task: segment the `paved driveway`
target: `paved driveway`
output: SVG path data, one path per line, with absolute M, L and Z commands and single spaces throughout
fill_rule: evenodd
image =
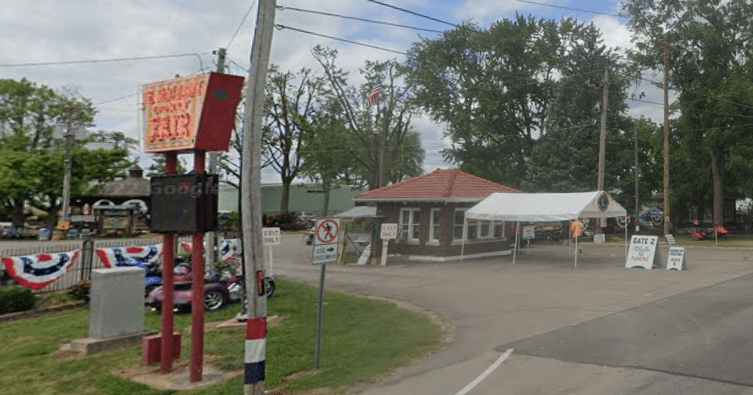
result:
M 392 263 L 387 266 L 328 266 L 326 287 L 407 301 L 440 314 L 454 326 L 456 339 L 447 347 L 365 389 L 368 395 L 505 394 L 753 394 L 753 346 L 748 334 L 753 326 L 753 309 L 749 308 L 753 295 L 753 250 L 687 249 L 689 271 L 624 269 L 624 247 L 585 245 L 576 269 L 566 246 L 534 246 L 513 265 L 510 257 L 442 263 Z M 275 251 L 274 271 L 282 277 L 318 284 L 320 269 L 310 265 L 310 246 L 305 246 L 301 236 L 284 235 L 282 247 Z M 495 371 L 490 369 L 510 347 L 515 350 Z M 488 374 L 471 388 L 471 383 L 489 368 Z M 662 249 L 666 261 L 667 248 Z

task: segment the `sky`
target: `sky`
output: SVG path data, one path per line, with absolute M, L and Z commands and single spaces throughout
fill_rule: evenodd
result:
M 0 0 L 0 79 L 26 79 L 57 89 L 72 88 L 81 95 L 91 98 L 98 110 L 93 130 L 120 131 L 133 138 L 139 138 L 139 87 L 147 83 L 216 69 L 216 50 L 221 47 L 227 48 L 229 73 L 247 77 L 257 12 L 257 0 L 198 1 L 194 0 L 128 0 L 45 0 L 23 1 Z M 493 2 L 478 0 L 378 0 L 383 3 L 401 8 L 414 14 L 366 0 L 278 0 L 275 23 L 284 27 L 274 31 L 270 62 L 291 71 L 306 67 L 321 73 L 321 67 L 310 54 L 315 45 L 338 49 L 337 65 L 350 72 L 349 84 L 359 85 L 363 82 L 358 71 L 368 60 L 405 60 L 403 55 L 335 40 L 321 35 L 339 38 L 401 52 L 422 38 L 437 38 L 439 34 L 332 17 L 298 10 L 306 10 L 388 22 L 441 31 L 453 27 L 416 15 L 423 15 L 455 24 L 469 19 L 484 27 L 497 20 L 514 17 L 515 13 L 547 19 L 575 18 L 582 22 L 592 22 L 601 30 L 605 43 L 610 47 L 631 48 L 630 35 L 624 18 L 618 17 L 619 2 L 614 0 L 509 0 Z M 426 156 L 423 166 L 426 172 L 455 166 L 443 161 L 439 151 L 449 146 L 442 125 L 434 124 L 425 116 L 414 120 L 414 129 L 420 132 Z M 643 100 L 655 103 L 629 102 L 631 116 L 647 116 L 659 124 L 662 120 L 662 91 L 650 86 L 639 86 L 647 95 Z M 279 176 L 267 168 L 262 175 L 263 182 L 279 182 Z M 150 164 L 152 155 L 135 153 L 143 167 Z

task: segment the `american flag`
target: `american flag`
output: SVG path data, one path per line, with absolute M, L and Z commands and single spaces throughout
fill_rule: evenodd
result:
M 371 92 L 367 102 L 367 107 L 374 105 L 378 102 L 379 95 L 383 92 L 382 91 L 381 82 L 377 81 Z

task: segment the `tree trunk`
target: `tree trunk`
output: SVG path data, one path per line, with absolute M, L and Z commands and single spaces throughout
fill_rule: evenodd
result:
M 724 151 L 717 148 L 712 148 L 711 153 L 713 189 L 713 223 L 714 227 L 723 225 L 723 212 L 724 202 L 723 197 L 724 173 L 726 158 Z
M 322 182 L 322 186 L 324 195 L 324 201 L 322 211 L 322 217 L 325 218 L 328 216 L 328 209 L 330 198 L 331 182 L 323 180 Z
M 287 214 L 289 211 L 289 202 L 290 190 L 291 180 L 283 179 L 283 182 L 281 196 L 281 201 L 280 212 L 283 214 Z
M 25 201 L 22 199 L 14 199 L 13 202 L 12 219 L 12 223 L 14 228 L 23 228 L 25 223 L 24 209 Z

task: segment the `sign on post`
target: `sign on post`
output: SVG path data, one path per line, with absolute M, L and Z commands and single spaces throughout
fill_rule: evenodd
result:
M 312 264 L 317 265 L 336 261 L 337 257 L 338 245 L 340 226 L 340 218 L 336 219 L 326 219 L 317 221 L 315 229 L 313 255 L 312 260 Z
M 535 226 L 531 225 L 529 226 L 525 226 L 523 227 L 522 238 L 524 240 L 530 240 L 535 238 Z
M 674 269 L 679 271 L 682 270 L 687 270 L 687 264 L 686 260 L 684 247 L 671 247 L 668 254 L 667 266 L 667 270 Z
M 262 229 L 263 245 L 268 246 L 280 245 L 281 233 L 279 227 L 264 227 Z
M 634 235 L 631 240 L 629 251 L 626 263 L 626 268 L 638 267 L 642 267 L 646 269 L 650 269 L 661 266 L 661 250 L 656 248 L 659 244 L 658 236 L 642 236 Z
M 381 226 L 381 230 L 380 235 L 383 241 L 382 246 L 381 262 L 381 266 L 386 266 L 387 260 L 388 247 L 390 240 L 397 238 L 398 224 L 396 223 L 383 223 Z
M 386 240 L 397 239 L 398 223 L 383 223 L 381 226 L 381 231 L 380 235 L 381 239 Z

